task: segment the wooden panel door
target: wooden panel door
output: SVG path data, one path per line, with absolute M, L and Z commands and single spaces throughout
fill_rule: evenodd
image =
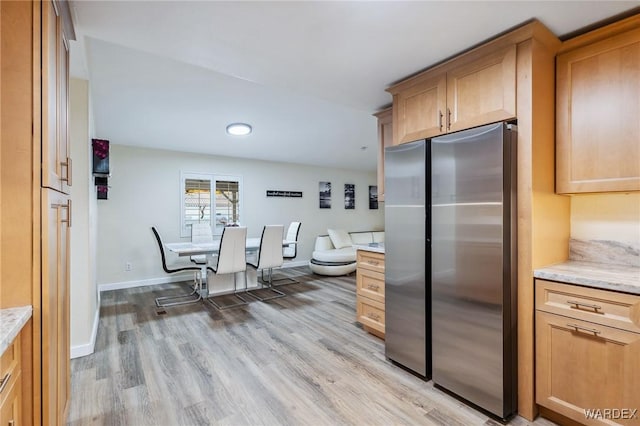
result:
M 5 389 L 6 395 L 2 395 L 2 399 L 0 401 L 0 425 L 5 426 L 18 426 L 23 424 L 22 419 L 21 399 L 22 393 L 22 378 L 18 371 L 18 374 L 14 381 L 11 388 Z
M 482 52 L 482 56 L 471 55 L 468 61 L 452 69 L 447 72 L 447 112 L 446 123 L 448 132 L 461 130 L 485 124 L 516 118 L 516 45 L 511 45 L 491 53 Z
M 637 388 L 640 381 L 640 334 L 630 332 L 558 315 L 536 311 L 536 402 L 541 405 L 565 416 L 585 424 L 605 424 L 640 425 L 640 411 L 634 414 L 638 417 L 630 419 L 632 412 L 623 410 L 640 408 L 640 393 Z M 585 410 L 590 410 L 596 418 L 587 420 Z
M 556 193 L 567 193 L 623 191 L 640 191 L 640 28 L 559 55 L 557 59 L 557 137 L 556 156 L 557 160 Z
M 68 49 L 64 36 L 61 19 L 58 14 L 53 2 L 47 1 L 42 3 L 42 186 L 51 188 L 68 193 L 71 171 L 69 165 L 69 146 L 67 130 L 68 108 Z
M 393 121 L 394 143 L 399 144 L 440 135 L 445 132 L 444 115 L 446 108 L 446 75 L 442 73 L 422 79 L 413 86 L 394 95 L 393 106 Z
M 384 166 L 385 148 L 393 145 L 392 109 L 390 108 L 375 115 L 378 119 L 378 156 L 377 179 L 378 201 L 383 203 L 384 199 Z
M 67 195 L 50 189 L 42 189 L 42 343 L 42 409 L 43 423 L 53 425 L 66 425 L 66 413 L 70 390 L 70 341 L 69 318 L 69 252 L 70 236 L 69 232 L 71 204 Z

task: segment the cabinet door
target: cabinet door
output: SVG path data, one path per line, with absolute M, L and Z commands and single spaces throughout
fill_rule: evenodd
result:
M 640 28 L 557 56 L 557 142 L 556 153 L 557 163 L 556 192 L 564 193 L 623 191 L 640 191 Z
M 383 203 L 384 199 L 384 162 L 385 148 L 393 145 L 392 109 L 389 109 L 377 114 L 378 122 L 378 137 L 379 139 L 378 144 L 379 151 L 378 156 L 377 179 L 378 201 Z
M 491 53 L 485 53 L 481 56 L 471 55 L 466 62 L 448 71 L 447 76 L 447 115 L 446 119 L 447 131 L 451 132 L 470 128 L 485 124 L 516 118 L 516 46 L 512 45 Z
M 13 385 L 8 391 L 6 398 L 3 398 L 0 407 L 0 425 L 5 426 L 18 426 L 22 425 L 22 412 L 21 405 L 22 383 L 22 378 L 19 373 Z
M 640 380 L 640 334 L 630 332 L 558 315 L 536 311 L 536 402 L 541 405 L 584 424 L 612 424 L 635 425 L 640 424 L 640 394 L 638 387 Z M 596 417 L 610 417 L 589 420 L 585 410 L 589 410 Z M 635 414 L 634 409 L 639 409 Z
M 53 2 L 43 2 L 42 7 L 42 186 L 67 192 L 71 174 L 68 156 L 69 152 L 67 131 L 68 73 L 68 50 L 64 38 L 61 19 L 58 15 Z
M 70 341 L 69 318 L 69 235 L 71 203 L 68 197 L 60 192 L 48 189 L 42 189 L 42 340 L 42 407 L 43 423 L 53 425 L 62 425 L 66 423 L 65 417 L 70 388 Z
M 431 77 L 425 78 L 413 86 L 394 95 L 393 106 L 393 120 L 394 144 L 400 144 L 439 135 L 445 131 L 444 116 L 446 105 L 446 74 L 437 74 Z

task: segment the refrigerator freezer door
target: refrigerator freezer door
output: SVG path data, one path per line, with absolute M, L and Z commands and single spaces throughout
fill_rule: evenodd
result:
M 505 160 L 505 124 L 498 123 L 433 139 L 431 143 L 432 177 L 431 197 L 432 207 L 432 255 L 431 272 L 432 304 L 433 382 L 503 418 L 510 414 L 510 385 L 510 371 L 505 371 L 505 363 L 512 354 L 505 352 L 505 339 L 509 338 L 511 329 L 505 330 L 503 314 L 509 315 L 510 308 L 504 304 L 504 285 L 510 286 L 509 261 L 510 236 L 509 223 L 509 191 L 505 197 L 505 167 L 509 176 L 509 162 Z
M 426 208 L 426 141 L 419 141 L 388 148 L 385 153 L 385 315 L 385 339 L 386 357 L 424 376 L 430 376 L 430 361 L 427 350 L 429 342 L 427 301 L 430 295 L 425 280 Z

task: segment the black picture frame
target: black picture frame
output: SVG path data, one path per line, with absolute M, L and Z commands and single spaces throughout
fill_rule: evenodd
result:
M 325 181 L 319 181 L 319 209 L 331 209 L 331 182 Z
M 378 209 L 378 189 L 377 185 L 370 185 L 369 188 L 369 209 Z
M 344 208 L 350 210 L 355 209 L 355 184 L 345 184 L 344 187 Z

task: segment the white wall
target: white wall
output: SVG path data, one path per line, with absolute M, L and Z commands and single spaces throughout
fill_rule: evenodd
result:
M 259 237 L 264 224 L 283 224 L 286 228 L 291 221 L 302 221 L 297 261 L 310 260 L 316 235 L 325 234 L 328 227 L 341 228 L 351 231 L 384 229 L 383 205 L 377 210 L 368 210 L 368 185 L 376 185 L 376 172 L 359 172 L 299 165 L 121 146 L 111 144 L 110 160 L 109 200 L 98 200 L 99 212 L 97 266 L 98 282 L 102 289 L 161 282 L 168 276 L 162 271 L 158 248 L 151 231 L 151 226 L 156 226 L 165 242 L 188 240 L 180 238 L 180 171 L 199 172 L 242 176 L 244 188 L 242 224 L 248 227 L 249 236 Z M 332 185 L 332 209 L 319 209 L 318 181 L 330 181 Z M 344 210 L 344 183 L 356 184 L 356 205 L 354 210 Z M 266 198 L 266 190 L 303 191 L 303 198 Z M 169 252 L 169 263 L 183 260 Z M 132 271 L 125 271 L 125 262 L 132 263 Z M 98 135 L 107 139 L 109 135 Z
M 73 162 L 73 184 L 71 188 L 72 214 L 70 272 L 70 297 L 71 301 L 70 318 L 71 327 L 70 334 L 72 358 L 92 353 L 95 342 L 99 308 L 98 293 L 95 272 L 95 216 L 96 208 L 95 193 L 91 173 L 91 153 L 90 142 L 91 114 L 89 103 L 89 92 L 88 81 L 79 79 L 70 79 L 70 116 L 69 120 L 71 151 Z

